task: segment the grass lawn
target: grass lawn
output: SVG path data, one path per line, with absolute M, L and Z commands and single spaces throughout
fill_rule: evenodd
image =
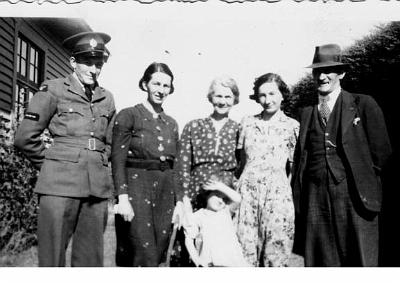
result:
M 38 266 L 37 253 L 37 247 L 33 247 L 28 250 L 14 256 L 0 256 L 0 266 L 17 267 L 34 267 Z M 104 266 L 109 267 L 115 267 L 115 250 L 116 242 L 115 238 L 114 221 L 114 217 L 110 209 L 109 211 L 108 222 L 104 237 L 105 248 L 104 249 Z M 293 254 L 290 261 L 290 266 L 296 267 L 300 267 L 304 266 L 303 258 L 297 255 Z M 67 266 L 70 266 L 70 245 L 67 251 L 67 261 L 66 259 Z

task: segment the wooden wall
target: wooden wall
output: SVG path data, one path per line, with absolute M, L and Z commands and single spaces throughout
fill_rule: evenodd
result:
M 44 74 L 41 78 L 41 81 L 65 76 L 73 71 L 69 64 L 69 57 L 67 53 L 62 47 L 60 42 L 53 35 L 47 31 L 45 26 L 40 26 L 29 19 L 21 18 L 0 18 L 0 110 L 10 114 L 13 107 L 13 98 L 17 81 L 16 62 L 17 54 L 17 40 L 19 33 L 43 51 L 43 62 Z

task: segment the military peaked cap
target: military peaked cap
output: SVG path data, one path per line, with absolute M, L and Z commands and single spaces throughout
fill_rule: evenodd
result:
M 63 46 L 70 51 L 72 56 L 80 55 L 93 56 L 102 56 L 106 59 L 109 55 L 109 52 L 105 45 L 107 43 L 112 39 L 108 34 L 97 32 L 82 32 L 69 37 L 63 41 Z

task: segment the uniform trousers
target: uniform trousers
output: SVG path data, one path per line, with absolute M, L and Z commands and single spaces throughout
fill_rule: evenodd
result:
M 345 266 L 378 266 L 379 231 L 378 224 L 378 214 L 367 210 L 363 206 L 349 178 L 345 179 L 338 183 L 334 183 L 334 178 L 328 170 L 321 174 L 320 179 L 309 180 L 305 185 L 308 192 L 308 209 L 305 236 L 305 266 L 328 266 L 332 267 Z
M 103 266 L 103 256 L 104 252 L 103 237 L 107 222 L 107 199 L 91 197 L 85 198 L 76 198 L 46 195 L 40 195 L 39 202 L 38 237 L 39 266 L 65 266 L 65 253 L 70 239 L 73 235 L 72 245 L 71 266 L 88 267 L 98 267 Z

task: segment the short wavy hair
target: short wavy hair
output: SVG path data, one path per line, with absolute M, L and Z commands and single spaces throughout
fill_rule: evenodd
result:
M 171 77 L 171 88 L 170 93 L 171 95 L 174 91 L 174 87 L 173 85 L 174 75 L 166 63 L 152 62 L 146 69 L 142 77 L 139 82 L 139 88 L 144 91 L 146 91 L 143 87 L 143 83 L 148 83 L 151 79 L 152 74 L 159 72 L 165 73 Z
M 234 96 L 234 103 L 235 105 L 239 103 L 239 90 L 236 81 L 232 78 L 228 76 L 224 75 L 216 78 L 211 82 L 208 92 L 207 97 L 210 102 L 212 102 L 212 95 L 213 97 L 215 91 L 215 87 L 219 85 L 225 87 L 229 88 L 232 92 Z
M 290 91 L 289 87 L 287 85 L 283 80 L 280 75 L 273 73 L 267 73 L 255 79 L 253 89 L 253 94 L 249 96 L 249 98 L 258 102 L 259 93 L 259 89 L 262 84 L 269 82 L 274 82 L 276 83 L 278 88 L 282 95 L 283 99 L 284 100 L 285 100 L 289 97 Z

